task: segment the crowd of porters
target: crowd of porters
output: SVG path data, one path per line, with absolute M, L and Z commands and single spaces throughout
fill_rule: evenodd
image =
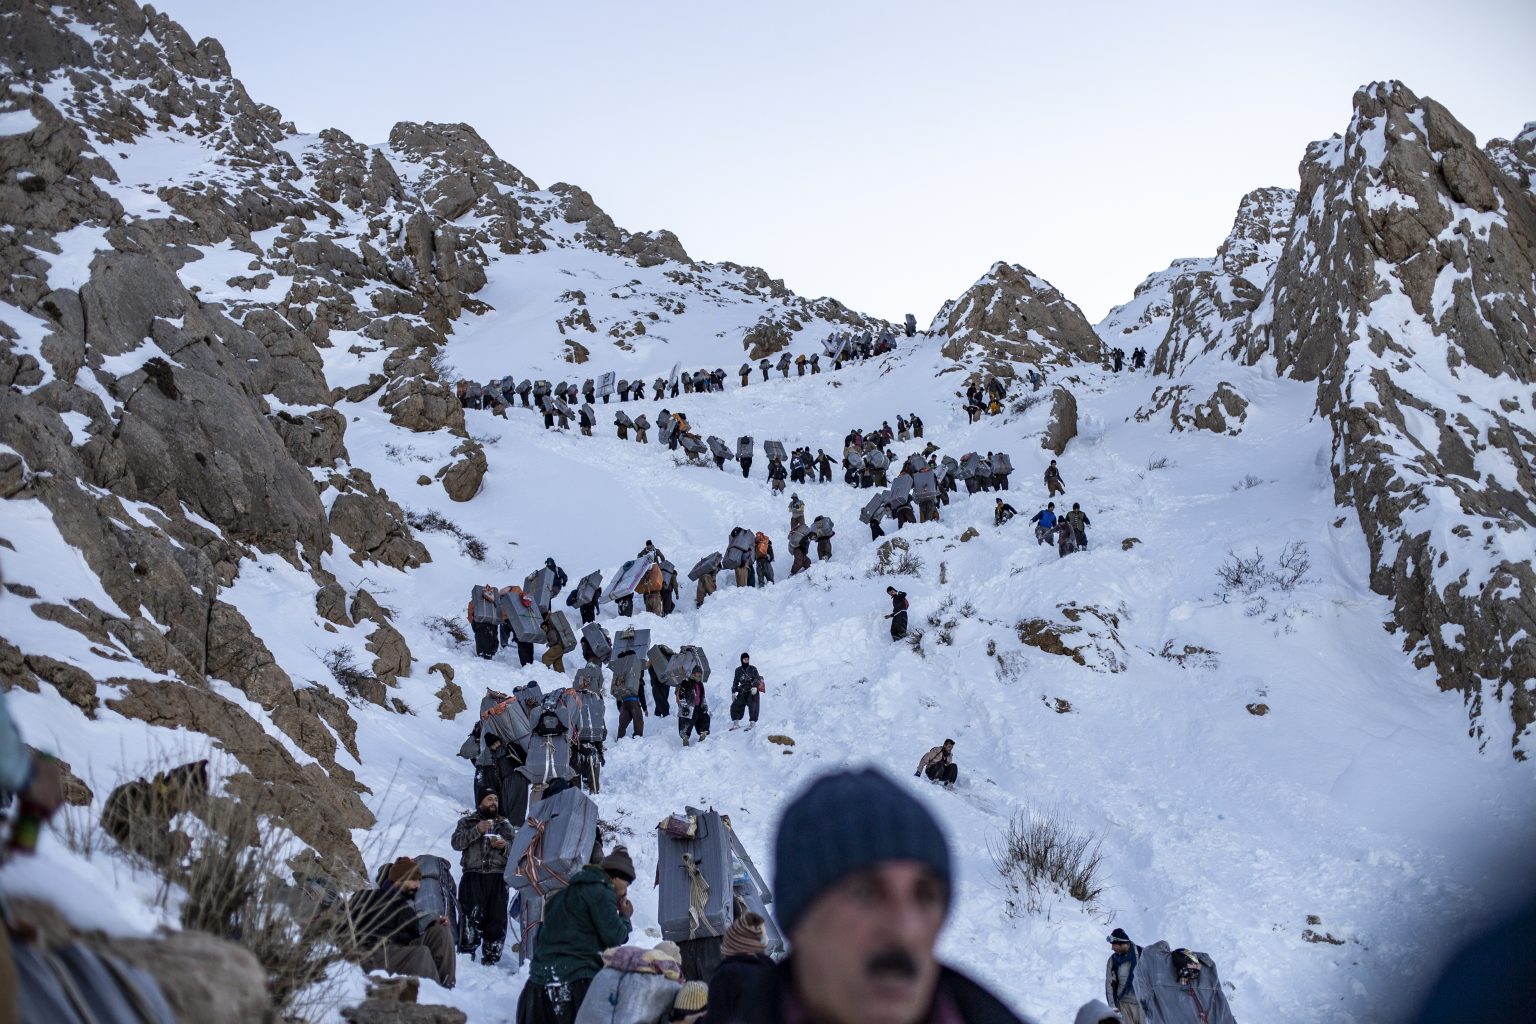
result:
M 571 381 L 550 382 L 544 379 L 521 379 L 509 375 L 489 382 L 462 380 L 455 383 L 455 393 L 463 408 L 489 409 L 499 414 L 518 405 L 543 413 L 546 428 L 568 429 L 572 420 L 580 420 L 584 434 L 596 423 L 595 405 L 608 404 L 615 395 L 621 403 L 646 400 L 647 381 L 620 379 L 611 371 L 586 379 L 579 387 Z M 888 329 L 877 335 L 867 330 L 858 333 L 835 332 L 821 342 L 833 370 L 840 370 L 845 363 L 873 358 L 895 349 L 896 335 Z M 683 371 L 679 365 L 667 376 L 657 376 L 650 384 L 652 402 L 678 398 L 681 394 L 702 394 L 725 391 L 726 369 Z M 823 353 L 793 354 L 784 350 L 775 362 L 764 356 L 755 365 L 765 383 L 775 367 L 786 380 L 793 368 L 798 376 L 821 374 Z M 737 371 L 742 387 L 748 387 L 754 367 L 748 360 Z M 908 316 L 907 337 L 915 335 L 915 322 Z

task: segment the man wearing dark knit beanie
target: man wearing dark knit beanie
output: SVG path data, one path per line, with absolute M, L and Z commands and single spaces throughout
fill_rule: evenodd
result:
M 981 986 L 937 961 L 934 948 L 950 909 L 952 890 L 949 844 L 936 820 L 906 789 L 879 770 L 868 768 L 830 773 L 817 779 L 789 804 L 777 828 L 773 910 L 793 947 L 792 956 L 762 975 L 727 1024 L 780 1024 L 802 1021 L 820 1024 L 1022 1024 L 1021 1020 Z

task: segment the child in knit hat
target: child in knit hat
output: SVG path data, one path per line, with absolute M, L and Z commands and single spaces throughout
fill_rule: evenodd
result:
M 687 981 L 678 991 L 669 1020 L 675 1024 L 693 1024 L 702 1018 L 708 1009 L 709 990 L 707 985 L 700 981 Z

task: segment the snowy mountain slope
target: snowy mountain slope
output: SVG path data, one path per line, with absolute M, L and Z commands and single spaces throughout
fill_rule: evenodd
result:
M 1317 383 L 1317 411 L 1333 422 L 1335 500 L 1359 511 L 1371 554 L 1372 586 L 1395 601 L 1389 626 L 1421 664 L 1436 667 L 1439 685 L 1464 694 L 1474 731 L 1523 759 L 1536 676 L 1530 645 L 1536 607 L 1529 571 L 1536 485 L 1528 468 L 1536 449 L 1530 394 L 1532 329 L 1536 319 L 1536 209 L 1528 184 L 1529 133 L 1481 148 L 1442 106 L 1389 81 L 1360 89 L 1346 135 L 1313 144 L 1303 162 L 1300 194 L 1274 188 L 1249 195 L 1217 260 L 1154 276 L 1098 327 L 1107 340 L 1162 336 L 1153 358 L 1154 371 L 1178 379 L 1205 353 L 1252 363 L 1273 357 L 1286 375 Z M 1137 413 L 1147 419 L 1171 406 L 1172 423 L 1224 429 L 1249 403 L 1229 381 L 1210 393 L 1179 380 Z
M 610 404 L 594 438 L 548 433 L 530 412 L 459 411 L 443 378 L 601 372 L 651 377 L 679 362 L 733 368 L 745 337 L 808 348 L 822 332 L 861 321 L 829 301 L 805 303 L 749 267 L 690 265 L 675 238 L 619 230 L 574 187 L 536 188 L 463 126 L 403 125 L 379 148 L 332 133 L 301 137 L 242 92 L 216 46 L 130 4 L 84 3 L 7 11 L 6 61 L 41 91 L 9 93 L 0 139 L 0 207 L 7 225 L 0 467 L 5 615 L 0 657 L 15 713 L 33 742 L 61 753 L 102 799 L 126 775 L 211 753 L 229 790 L 267 799 L 274 832 L 291 831 L 340 877 L 399 852 L 440 852 L 469 795 L 469 766 L 454 757 L 482 691 L 552 674 L 474 658 L 441 624 L 461 616 L 467 583 L 519 581 L 551 554 L 573 575 L 616 567 L 652 538 L 684 569 L 742 524 L 785 539 L 788 512 L 757 471 L 750 481 L 612 437 Z M 726 589 L 662 622 L 637 615 L 662 643 L 703 642 L 721 675 L 709 687 L 719 720 L 734 654 L 750 649 L 770 681 L 762 726 L 682 750 L 665 719 L 643 740 L 611 745 L 601 808 L 631 834 L 642 879 L 654 865 L 653 822 L 690 800 L 727 809 L 766 870 L 775 814 L 797 785 L 828 766 L 873 761 L 901 773 L 945 734 L 958 738 L 964 784 L 952 795 L 911 783 L 950 826 L 960 860 L 960 899 L 944 952 L 1044 1020 L 1059 1020 L 1098 989 L 1108 921 L 1211 951 L 1244 1019 L 1380 1020 L 1408 1004 L 1442 951 L 1508 895 L 1512 852 L 1532 841 L 1529 767 L 1478 754 L 1457 707 L 1380 627 L 1394 609 L 1368 588 L 1371 560 L 1354 513 L 1333 504 L 1327 424 L 1313 416 L 1315 389 L 1255 365 L 1196 359 L 1184 377 L 1198 391 L 1228 380 L 1251 400 L 1240 436 L 1180 433 L 1137 420 L 1155 381 L 1106 377 L 1070 361 L 1081 429 L 1062 459 L 1070 488 L 1094 519 L 1092 551 L 1064 560 L 1030 542 L 1024 521 L 995 532 L 987 495 L 957 499 L 940 524 L 905 530 L 925 568 L 906 578 L 924 653 L 885 638 L 883 585 L 857 511 L 869 495 L 834 483 L 800 492 L 839 524 L 836 558 L 807 574 L 755 593 Z M 1037 496 L 1043 404 L 969 426 L 938 377 L 954 367 L 940 337 L 840 372 L 640 406 L 683 409 L 702 435 L 770 437 L 837 451 L 844 431 L 916 410 L 944 451 L 1009 450 L 1018 466 L 1014 494 Z M 1009 921 L 988 847 L 1015 810 L 1054 805 L 1077 828 L 1104 830 L 1109 891 L 1098 915 L 1049 899 L 1049 915 Z M 147 880 L 110 855 L 72 856 L 50 835 L 43 859 L 0 872 L 6 889 L 67 893 L 76 919 L 136 933 L 173 920 Z M 1301 587 L 1222 602 L 1213 596 L 1219 563 L 1256 545 L 1272 562 L 1290 540 L 1306 543 L 1314 564 Z M 519 982 L 514 969 L 463 966 L 460 989 L 429 994 L 489 1021 L 509 1019 Z M 438 477 L 480 455 L 485 473 L 451 494 Z M 966 349 L 967 366 L 998 362 L 1008 331 Z M 349 690 L 331 670 L 340 650 L 374 683 Z M 654 927 L 654 896 L 639 886 L 637 926 Z M 1307 914 L 1345 945 L 1306 941 Z

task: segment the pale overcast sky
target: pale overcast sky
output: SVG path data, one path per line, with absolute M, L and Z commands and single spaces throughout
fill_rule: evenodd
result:
M 828 295 L 890 319 L 911 311 L 925 327 L 941 302 L 962 292 L 997 260 L 1020 263 L 1056 284 L 1095 321 L 1173 258 L 1214 254 L 1245 191 L 1268 185 L 1294 186 L 1306 143 L 1346 129 L 1356 86 L 1391 77 L 1445 104 L 1481 140 L 1514 134 L 1536 116 L 1536 4 L 1525 0 L 1349 4 L 912 2 L 901 0 L 734 2 L 427 2 L 423 0 L 156 0 L 195 37 L 216 36 L 253 97 L 275 105 L 304 132 L 337 126 L 362 142 L 383 142 L 396 120 L 467 122 L 541 187 L 563 180 L 582 186 L 625 229 L 671 228 L 694 258 L 759 265 L 805 296 Z

